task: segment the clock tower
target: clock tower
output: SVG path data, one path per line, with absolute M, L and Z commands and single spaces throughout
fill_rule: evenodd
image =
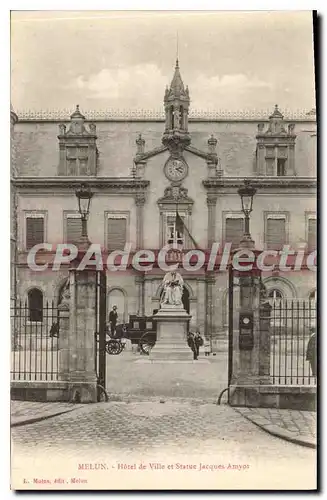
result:
M 191 138 L 188 129 L 188 117 L 190 102 L 188 86 L 184 87 L 180 72 L 178 59 L 177 59 L 173 78 L 170 85 L 170 88 L 166 87 L 164 99 L 165 113 L 166 116 L 165 129 L 162 140 L 163 145 L 169 148 L 172 158 L 178 158 L 182 155 L 183 149 L 191 143 Z

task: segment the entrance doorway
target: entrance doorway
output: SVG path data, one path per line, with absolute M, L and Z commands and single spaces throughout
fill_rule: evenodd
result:
M 184 309 L 185 309 L 188 314 L 190 313 L 190 307 L 189 292 L 185 286 L 184 285 L 183 290 L 182 301 Z

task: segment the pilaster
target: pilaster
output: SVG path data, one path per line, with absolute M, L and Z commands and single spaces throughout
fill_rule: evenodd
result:
M 215 278 L 214 273 L 207 273 L 205 278 L 206 294 L 206 312 L 205 333 L 206 337 L 212 338 L 213 332 L 213 306 L 214 308 L 213 299 L 213 287 L 215 283 Z
M 69 301 L 64 299 L 58 307 L 59 317 L 59 332 L 60 332 L 58 341 L 59 357 L 59 380 L 65 381 L 69 380 L 70 362 L 70 314 Z
M 289 151 L 289 159 L 288 157 L 289 165 L 289 171 L 290 175 L 296 176 L 295 161 L 295 144 L 290 144 L 288 149 Z
M 215 241 L 215 237 L 216 217 L 216 212 L 217 194 L 213 194 L 209 193 L 207 195 L 208 217 L 208 248 L 210 248 Z
M 136 245 L 137 249 L 142 249 L 144 245 L 144 206 L 146 198 L 144 193 L 139 193 L 135 195 L 136 215 Z
M 265 146 L 266 145 L 258 143 L 257 158 L 257 174 L 260 176 L 262 176 L 266 174 L 265 169 Z
M 144 316 L 145 314 L 144 293 L 144 274 L 135 277 L 135 281 L 137 289 L 137 298 L 138 300 L 137 305 L 137 309 L 140 316 Z

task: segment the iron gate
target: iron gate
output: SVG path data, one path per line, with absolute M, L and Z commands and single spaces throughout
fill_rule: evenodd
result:
M 269 300 L 271 308 L 269 317 L 270 343 L 269 349 L 270 355 L 269 372 L 262 374 L 268 376 L 272 385 L 316 385 L 317 379 L 316 327 L 316 302 L 309 300 L 299 299 Z M 240 303 L 240 295 L 241 291 L 239 277 L 233 270 L 232 265 L 229 266 L 228 296 L 229 315 L 228 320 L 228 386 L 230 388 L 233 370 L 233 352 L 234 332 L 238 331 L 239 325 Z M 260 279 L 261 288 L 265 289 L 260 277 L 250 279 Z M 260 311 L 260 321 L 263 319 Z
M 96 321 L 95 344 L 95 371 L 97 375 L 98 391 L 98 398 L 100 401 L 100 395 L 106 387 L 106 275 L 104 271 L 96 271 L 96 300 L 95 307 Z

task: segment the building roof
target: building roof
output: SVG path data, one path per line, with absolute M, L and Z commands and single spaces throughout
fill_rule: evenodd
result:
M 85 110 L 84 112 L 86 121 L 165 121 L 165 115 L 164 109 L 99 109 L 97 110 Z M 233 111 L 221 109 L 202 110 L 192 108 L 189 113 L 189 119 L 196 121 L 263 121 L 267 122 L 271 113 L 271 109 L 258 109 Z M 70 109 L 42 109 L 36 110 L 22 109 L 17 111 L 20 121 L 33 121 L 37 122 L 42 121 L 58 121 L 69 122 L 74 110 Z M 291 110 L 284 109 L 284 121 L 299 121 L 316 122 L 316 115 L 313 110 L 302 109 Z

